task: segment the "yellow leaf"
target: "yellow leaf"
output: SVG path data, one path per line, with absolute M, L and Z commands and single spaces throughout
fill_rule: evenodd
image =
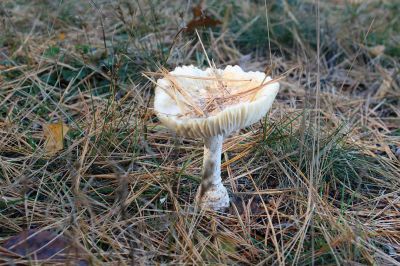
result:
M 53 155 L 59 151 L 63 149 L 63 141 L 65 136 L 69 130 L 68 126 L 61 122 L 59 123 L 50 124 L 46 125 L 43 125 L 45 141 L 45 150 L 48 155 Z
M 61 32 L 59 35 L 59 40 L 62 41 L 65 39 L 65 33 Z

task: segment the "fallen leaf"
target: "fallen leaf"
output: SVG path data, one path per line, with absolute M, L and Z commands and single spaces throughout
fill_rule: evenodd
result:
M 46 260 L 46 262 L 71 263 L 82 266 L 89 265 L 88 259 L 88 255 L 85 250 L 78 246 L 69 238 L 50 230 L 31 229 L 20 233 L 7 239 L 0 250 L 0 254 L 4 259 L 8 258 L 8 261 L 17 259 L 42 260 Z
M 214 27 L 222 23 L 220 20 L 212 18 L 212 17 L 206 14 L 202 7 L 202 3 L 200 1 L 200 3 L 192 8 L 193 15 L 193 19 L 189 21 L 184 31 L 189 32 L 193 32 L 196 28 L 205 27 Z
M 368 48 L 369 53 L 373 56 L 375 57 L 379 56 L 383 54 L 385 50 L 385 46 L 383 45 L 379 45 L 372 47 Z
M 252 198 L 246 198 L 237 196 L 233 196 L 232 202 L 229 211 L 232 215 L 234 215 L 238 214 L 242 216 L 247 215 L 256 215 L 260 214 L 264 212 L 264 209 L 262 208 L 260 199 L 258 198 L 250 197 Z
M 60 123 L 48 124 L 43 125 L 45 141 L 45 149 L 48 155 L 53 155 L 59 151 L 63 149 L 63 142 L 64 138 L 69 130 L 68 126 L 61 122 Z
M 209 16 L 205 16 L 198 19 L 193 19 L 188 23 L 186 28 L 185 31 L 190 32 L 194 31 L 196 28 L 205 27 L 214 27 L 222 23 L 222 22 L 216 19 L 214 19 Z
M 64 40 L 66 35 L 64 34 L 66 33 L 61 32 L 58 37 L 60 41 L 63 41 Z
M 199 3 L 199 4 L 193 7 L 192 10 L 194 18 L 199 17 L 203 14 L 202 5 L 202 3 Z

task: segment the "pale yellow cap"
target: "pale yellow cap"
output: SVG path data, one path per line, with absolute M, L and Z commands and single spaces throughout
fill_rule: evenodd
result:
M 266 115 L 272 104 L 279 90 L 279 82 L 269 83 L 271 77 L 266 77 L 263 72 L 245 72 L 238 66 L 227 66 L 224 70 L 207 68 L 205 71 L 192 66 L 184 66 L 178 67 L 170 73 L 178 84 L 190 97 L 195 102 L 202 102 L 204 96 L 210 88 L 213 88 L 216 82 L 216 73 L 223 82 L 228 90 L 231 88 L 243 90 L 250 89 L 259 87 L 254 93 L 251 97 L 238 97 L 234 103 L 223 107 L 221 110 L 215 111 L 211 115 L 200 117 L 193 117 L 187 116 L 175 99 L 166 92 L 166 88 L 172 85 L 170 81 L 164 78 L 157 81 L 157 85 L 155 92 L 154 108 L 157 115 L 160 120 L 165 126 L 174 131 L 179 135 L 192 138 L 205 138 L 218 135 L 227 135 L 236 130 L 241 129 L 256 122 Z M 263 81 L 267 84 L 259 88 Z M 201 79 L 194 79 L 188 77 L 198 77 Z M 206 79 L 210 77 L 215 79 Z

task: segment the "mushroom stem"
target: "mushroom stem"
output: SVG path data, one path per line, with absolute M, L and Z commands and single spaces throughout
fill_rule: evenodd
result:
M 197 200 L 199 204 L 202 208 L 206 208 L 214 210 L 220 210 L 224 208 L 229 206 L 229 198 L 228 194 L 227 189 L 223 186 L 221 176 L 221 158 L 223 139 L 223 135 L 216 135 L 216 136 L 205 138 L 204 143 L 203 173 L 202 183 L 198 191 Z

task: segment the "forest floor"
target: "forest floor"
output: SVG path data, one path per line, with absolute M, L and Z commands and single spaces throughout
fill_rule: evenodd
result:
M 293 0 L 265 1 L 166 1 L 132 0 L 50 1 L 2 0 L 0 8 L 0 264 L 19 263 L 34 264 L 47 261 L 72 262 L 74 255 L 84 265 L 118 264 L 229 265 L 392 265 L 400 263 L 400 38 L 400 1 L 370 0 L 297 1 Z M 143 74 L 192 64 L 199 67 L 207 67 L 207 61 L 195 31 L 199 32 L 208 55 L 218 67 L 240 65 L 243 69 L 264 71 L 274 77 L 284 76 L 279 94 L 267 117 L 262 121 L 231 135 L 223 144 L 222 177 L 232 199 L 231 207 L 224 212 L 196 211 L 193 207 L 195 194 L 200 182 L 203 150 L 202 141 L 178 137 L 160 124 L 152 109 L 154 86 Z M 33 252 L 35 246 L 42 247 L 41 251 Z

